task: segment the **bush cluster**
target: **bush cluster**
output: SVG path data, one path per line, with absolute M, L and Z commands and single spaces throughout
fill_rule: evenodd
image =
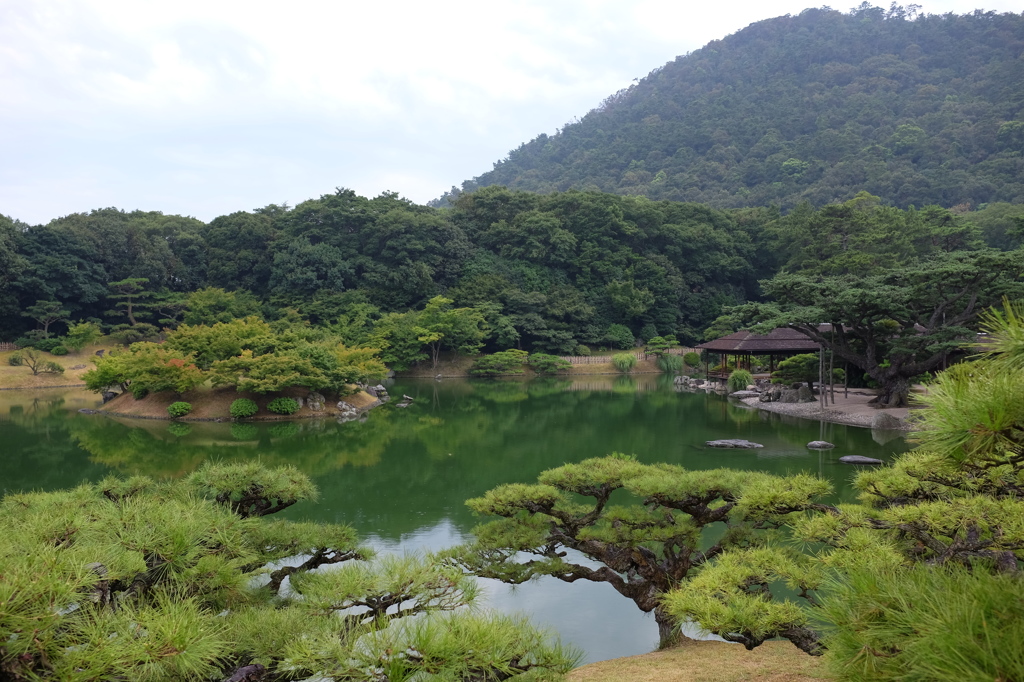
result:
M 532 369 L 539 374 L 553 374 L 568 371 L 571 367 L 571 363 L 557 356 L 543 353 L 535 353 L 529 356 L 529 364 Z
M 523 373 L 522 364 L 527 361 L 529 354 L 525 351 L 510 349 L 477 359 L 469 370 L 470 374 L 477 376 L 493 376 Z
M 676 355 L 670 355 L 666 354 L 658 357 L 656 363 L 657 367 L 663 372 L 668 373 L 677 373 L 681 371 L 683 367 L 684 361 L 683 357 Z
M 298 401 L 290 397 L 276 397 L 267 405 L 267 409 L 274 413 L 284 415 L 290 415 L 295 413 L 299 409 L 299 405 Z
M 231 403 L 229 410 L 230 414 L 233 418 L 246 418 L 255 415 L 258 411 L 258 406 L 253 400 L 244 398 L 237 399 Z
M 682 360 L 687 367 L 694 368 L 699 366 L 701 361 L 698 353 L 691 351 L 682 356 Z
M 188 402 L 182 401 L 178 401 L 171 404 L 166 408 L 171 417 L 176 418 L 184 416 L 191 412 L 193 406 Z
M 57 356 L 64 356 L 69 353 L 69 349 L 62 344 L 53 346 L 50 350 L 50 354 Z

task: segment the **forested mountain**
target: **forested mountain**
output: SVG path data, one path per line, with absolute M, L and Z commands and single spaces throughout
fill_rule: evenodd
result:
M 580 188 L 662 199 L 702 202 L 719 208 L 776 205 L 786 210 L 805 200 L 816 206 L 848 200 L 864 189 L 896 207 L 978 205 L 993 201 L 1024 203 L 1024 15 L 977 11 L 969 15 L 917 15 L 894 4 L 888 11 L 864 4 L 849 13 L 823 8 L 763 21 L 666 64 L 552 136 L 544 134 L 514 150 L 491 171 L 463 184 L 464 191 L 497 184 L 538 193 Z

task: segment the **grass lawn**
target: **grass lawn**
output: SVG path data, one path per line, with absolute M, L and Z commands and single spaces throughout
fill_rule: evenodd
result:
M 770 641 L 749 652 L 742 645 L 711 641 L 686 642 L 670 649 L 637 656 L 609 660 L 583 666 L 572 671 L 567 677 L 570 682 L 743 682 L 805 682 L 828 679 L 822 659 L 805 654 L 787 641 Z

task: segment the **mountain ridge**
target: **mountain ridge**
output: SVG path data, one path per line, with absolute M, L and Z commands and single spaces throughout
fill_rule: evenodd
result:
M 462 192 L 493 185 L 544 193 L 572 188 L 704 203 L 723 209 L 775 204 L 786 210 L 803 201 L 818 205 L 846 201 L 863 189 L 898 207 L 965 204 L 974 207 L 993 201 L 1024 203 L 1024 15 L 978 11 L 972 14 L 916 15 L 916 6 L 883 9 L 864 4 L 848 13 L 822 8 L 761 21 L 659 67 L 552 135 L 542 134 L 514 150 L 489 170 L 433 203 L 442 205 Z

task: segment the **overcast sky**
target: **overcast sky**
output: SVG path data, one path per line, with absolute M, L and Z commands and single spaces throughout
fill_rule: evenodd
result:
M 0 0 L 0 213 L 34 224 L 70 213 L 110 206 L 185 214 L 204 219 L 274 203 L 296 203 L 346 186 L 369 198 L 389 189 L 421 204 L 489 169 L 512 149 L 542 133 L 551 133 L 660 65 L 758 20 L 803 10 L 809 3 L 800 0 L 709 2 L 686 0 L 508 0 L 501 2 L 246 1 L 192 0 Z M 920 0 L 926 13 L 973 12 L 975 0 Z M 986 0 L 985 10 L 1021 11 L 1011 0 Z

